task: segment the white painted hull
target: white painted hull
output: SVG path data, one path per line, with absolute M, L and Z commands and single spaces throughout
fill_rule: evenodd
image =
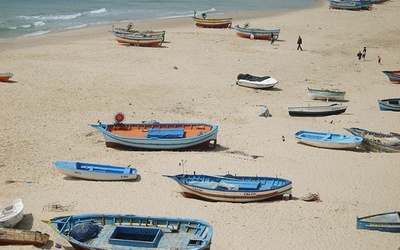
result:
M 319 99 L 324 100 L 334 100 L 343 101 L 345 96 L 346 92 L 337 91 L 323 90 L 318 90 L 308 88 L 308 95 L 310 99 L 315 100 Z
M 313 146 L 322 148 L 337 149 L 347 149 L 354 148 L 361 145 L 361 142 L 347 143 L 348 142 L 343 143 L 339 142 L 326 142 L 318 141 L 303 139 L 296 139 L 301 143 Z
M 273 87 L 279 82 L 275 79 L 273 78 L 269 78 L 265 80 L 260 82 L 253 81 L 249 81 L 244 79 L 237 80 L 236 83 L 237 85 L 250 88 L 264 89 L 268 89 Z
M 115 174 L 105 173 L 93 172 L 81 170 L 77 170 L 69 169 L 59 167 L 55 166 L 61 173 L 71 177 L 90 180 L 105 181 L 113 181 L 132 180 L 137 179 L 137 174 Z
M 0 227 L 4 227 L 11 228 L 15 226 L 16 224 L 22 220 L 24 215 L 23 213 L 24 205 L 21 198 L 20 198 L 13 200 L 13 205 L 6 207 L 1 209 L 0 220 Z

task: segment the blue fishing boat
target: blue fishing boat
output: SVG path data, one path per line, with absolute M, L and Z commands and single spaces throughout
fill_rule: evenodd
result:
M 388 232 L 399 233 L 400 231 L 400 212 L 398 211 L 393 211 L 395 212 L 391 212 L 378 214 L 362 217 L 357 217 L 357 229 L 361 229 L 374 230 Z
M 382 71 L 389 79 L 391 83 L 400 83 L 400 71 Z
M 378 100 L 378 102 L 380 110 L 385 111 L 400 111 L 400 98 L 392 98 L 388 99 L 382 99 Z
M 334 9 L 351 10 L 357 11 L 361 10 L 362 5 L 361 4 L 360 2 L 356 1 L 331 1 L 330 4 L 330 8 Z
M 186 197 L 191 198 L 195 198 L 212 201 L 239 202 L 256 202 L 281 197 L 288 195 L 291 199 L 292 187 L 292 182 L 285 179 L 274 177 L 245 176 L 223 175 L 217 175 L 180 174 L 172 176 L 163 174 L 164 177 L 169 177 L 178 183 L 183 190 L 182 194 Z
M 363 137 L 363 141 L 361 145 L 365 150 L 373 152 L 399 153 L 400 153 L 400 138 L 394 135 L 370 131 L 360 128 L 352 127 L 350 128 L 344 128 L 348 131 L 354 135 Z
M 253 28 L 249 28 L 249 24 L 247 23 L 243 26 L 245 27 L 240 27 L 239 25 L 235 25 L 235 28 L 237 36 L 244 38 L 255 39 L 259 39 L 270 40 L 272 35 L 276 41 L 279 37 L 280 29 L 267 29 Z
M 132 180 L 137 178 L 137 169 L 129 167 L 117 166 L 102 164 L 68 161 L 57 161 L 53 163 L 57 169 L 62 173 L 68 176 L 78 178 L 90 180 L 112 181 L 123 180 Z
M 348 149 L 355 148 L 361 145 L 363 138 L 360 136 L 351 136 L 344 134 L 335 133 L 327 132 L 322 132 L 308 131 L 302 130 L 295 133 L 295 138 L 301 143 L 313 146 L 322 148 L 337 149 Z
M 189 123 L 171 122 L 167 123 L 155 122 L 129 123 L 122 123 L 124 116 L 121 112 L 115 115 L 115 124 L 103 124 L 99 121 L 98 124 L 91 124 L 92 127 L 98 129 L 104 136 L 107 147 L 122 148 L 128 147 L 130 148 L 156 150 L 171 150 L 195 148 L 212 149 L 216 147 L 218 128 L 218 126 L 210 124 L 193 122 Z
M 193 249 L 200 250 L 210 248 L 213 231 L 212 225 L 207 222 L 201 220 L 186 218 L 160 217 L 150 216 L 141 216 L 130 214 L 78 214 L 58 217 L 42 221 L 52 226 L 52 228 L 64 238 L 76 249 L 83 249 L 87 250 L 98 249 L 111 249 L 116 250 L 139 249 L 184 249 L 189 250 Z

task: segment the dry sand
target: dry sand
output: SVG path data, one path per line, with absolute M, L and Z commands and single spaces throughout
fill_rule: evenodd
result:
M 281 28 L 279 39 L 273 46 L 267 41 L 243 39 L 236 36 L 234 29 L 204 29 L 195 27 L 190 18 L 184 18 L 137 23 L 135 29 L 166 29 L 166 41 L 161 48 L 126 47 L 118 44 L 108 31 L 110 26 L 96 27 L 49 34 L 40 37 L 0 41 L 0 70 L 14 72 L 13 82 L 1 84 L 0 204 L 7 205 L 16 197 L 22 197 L 25 203 L 25 217 L 17 227 L 51 233 L 51 240 L 43 249 L 54 249 L 57 242 L 71 250 L 68 243 L 40 220 L 68 214 L 97 212 L 198 218 L 211 222 L 214 228 L 212 249 L 397 249 L 400 245 L 400 234 L 356 230 L 356 217 L 400 209 L 400 173 L 399 154 L 371 153 L 314 148 L 296 143 L 293 134 L 301 129 L 347 133 L 343 127 L 356 127 L 385 132 L 400 132 L 399 113 L 379 111 L 377 99 L 399 97 L 399 85 L 390 83 L 381 71 L 400 69 L 399 50 L 400 1 L 390 1 L 373 7 L 371 11 L 354 12 L 329 9 L 324 0 L 318 8 L 287 12 L 235 13 L 234 24 L 250 23 L 251 27 L 270 29 Z M 98 122 L 112 123 L 114 112 L 125 112 L 127 122 L 155 120 L 160 121 L 202 121 L 219 125 L 218 146 L 214 151 L 169 152 L 127 151 L 106 148 L 103 136 L 87 124 Z M 293 181 L 293 200 L 243 204 L 215 203 L 183 198 L 177 184 L 161 175 L 182 173 L 182 168 L 177 164 L 186 159 L 185 171 L 192 173 L 279 176 Z M 93 182 L 66 178 L 51 165 L 56 160 L 81 161 L 135 166 L 142 177 L 137 182 Z M 345 91 L 349 107 L 343 115 L 316 118 L 288 116 L 287 106 L 324 104 L 307 98 L 307 87 L 339 89 Z M 235 86 L 235 78 L 240 73 L 269 75 L 280 81 L 273 90 L 261 91 Z M 298 199 L 309 192 L 319 193 L 322 201 L 309 203 Z M 70 209 L 64 212 L 48 211 L 47 206 L 57 203 Z M 356 55 L 365 45 L 367 49 L 366 61 L 358 61 Z M 267 118 L 257 116 L 264 111 L 260 104 L 267 104 L 272 116 Z M 298 35 L 303 37 L 303 51 L 295 50 Z M 31 246 L 7 246 L 6 249 L 31 249 Z M 377 64 L 377 55 L 382 56 L 382 65 Z M 247 155 L 262 156 L 255 159 Z

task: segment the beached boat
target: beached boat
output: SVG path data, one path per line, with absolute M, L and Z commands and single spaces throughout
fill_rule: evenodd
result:
M 400 71 L 382 71 L 389 79 L 391 83 L 400 83 Z
M 378 214 L 362 217 L 357 217 L 357 229 L 361 229 L 374 230 L 389 232 L 398 233 L 400 232 L 400 212 L 398 211 L 393 211 L 395 212 L 390 212 Z
M 354 135 L 363 137 L 363 141 L 361 145 L 365 150 L 373 152 L 399 153 L 400 153 L 400 139 L 394 135 L 381 133 L 377 132 L 369 131 L 364 129 L 352 127 L 350 128 L 344 128 L 348 131 Z
M 0 81 L 4 82 L 8 82 L 13 75 L 13 73 L 7 72 L 5 73 L 0 73 Z
M 314 89 L 308 88 L 308 94 L 309 98 L 313 100 L 317 100 L 318 99 L 331 101 L 335 100 L 339 100 L 343 101 L 345 96 L 346 92 L 342 91 L 331 90 L 325 89 Z
M 330 8 L 334 9 L 351 10 L 357 11 L 361 10 L 362 5 L 361 4 L 360 2 L 356 1 L 331 1 L 330 4 Z
M 53 163 L 57 169 L 62 173 L 68 176 L 78 178 L 90 180 L 110 181 L 125 180 L 132 180 L 137 178 L 137 169 L 128 167 L 108 165 L 104 164 L 89 163 L 81 162 L 61 161 L 57 161 Z
M 139 216 L 131 214 L 78 214 L 76 215 L 64 216 L 42 221 L 51 225 L 53 229 L 69 242 L 75 249 L 113 249 L 117 250 L 132 249 L 194 249 L 198 250 L 210 248 L 213 232 L 213 226 L 207 222 L 201 220 L 186 218 L 158 217 L 152 216 Z
M 388 99 L 382 99 L 378 100 L 378 102 L 380 110 L 385 111 L 400 111 L 400 98 L 392 98 Z
M 161 46 L 164 40 L 164 37 L 162 36 L 131 36 L 126 38 L 118 37 L 116 38 L 118 43 L 124 44 L 127 45 L 139 46 L 148 47 L 157 47 Z
M 150 38 L 163 38 L 162 42 L 163 41 L 165 40 L 165 31 L 139 31 L 129 32 L 117 30 L 113 30 L 109 31 L 117 38 L 117 40 L 121 38 L 122 39 L 131 39 Z
M 344 134 L 334 133 L 328 132 L 324 132 L 308 131 L 302 130 L 295 133 L 295 138 L 301 143 L 309 145 L 316 147 L 332 149 L 351 149 L 361 145 L 363 138 L 360 136 L 351 136 Z
M 216 147 L 217 140 L 218 126 L 204 123 L 185 123 L 173 122 L 167 123 L 153 122 L 131 123 L 122 123 L 123 121 L 112 124 L 103 124 L 100 122 L 97 124 L 91 124 L 92 127 L 98 129 L 104 136 L 107 147 L 129 147 L 141 149 L 166 150 L 197 148 L 210 149 Z M 116 116 L 116 121 L 119 120 L 117 114 Z
M 0 207 L 0 227 L 7 227 L 11 228 L 13 227 L 19 222 L 23 219 L 24 213 L 23 215 L 24 204 L 21 197 L 13 200 L 13 204 L 9 206 L 5 207 Z
M 42 246 L 46 244 L 49 239 L 49 234 L 39 232 L 39 231 L 22 230 L 18 229 L 8 228 L 0 228 L 0 245 L 9 245 L 13 244 L 22 245 L 29 245 Z
M 314 106 L 294 107 L 289 107 L 288 110 L 290 116 L 326 116 L 331 115 L 340 114 L 345 112 L 348 106 L 347 105 L 339 104 L 335 104 L 337 103 L 325 106 Z
M 239 74 L 237 77 L 236 84 L 240 86 L 252 88 L 261 89 L 266 89 L 273 88 L 278 82 L 276 79 L 269 76 L 263 76 L 247 74 Z
M 284 195 L 291 197 L 292 187 L 292 182 L 288 180 L 279 178 L 271 177 L 245 176 L 221 175 L 209 175 L 186 174 L 171 175 L 162 175 L 165 177 L 169 177 L 178 183 L 182 189 L 184 197 L 195 198 L 213 201 L 238 202 L 256 202 L 281 197 Z
M 254 39 L 259 39 L 270 40 L 272 35 L 273 35 L 275 40 L 277 40 L 279 36 L 280 30 L 281 29 L 267 29 L 253 28 L 249 28 L 249 24 L 247 22 L 244 27 L 240 27 L 239 25 L 235 25 L 235 28 L 237 36 L 245 38 Z
M 206 18 L 198 18 L 194 16 L 192 19 L 197 27 L 210 28 L 230 28 L 232 24 L 232 18 L 216 18 L 212 19 Z

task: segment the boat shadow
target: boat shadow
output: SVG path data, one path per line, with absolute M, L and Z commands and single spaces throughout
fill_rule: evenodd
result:
M 64 176 L 63 179 L 68 181 L 72 181 L 85 182 L 85 181 L 92 182 L 140 182 L 141 180 L 141 175 L 139 174 L 137 174 L 137 178 L 136 179 L 126 180 L 91 180 L 76 178 L 68 176 Z

